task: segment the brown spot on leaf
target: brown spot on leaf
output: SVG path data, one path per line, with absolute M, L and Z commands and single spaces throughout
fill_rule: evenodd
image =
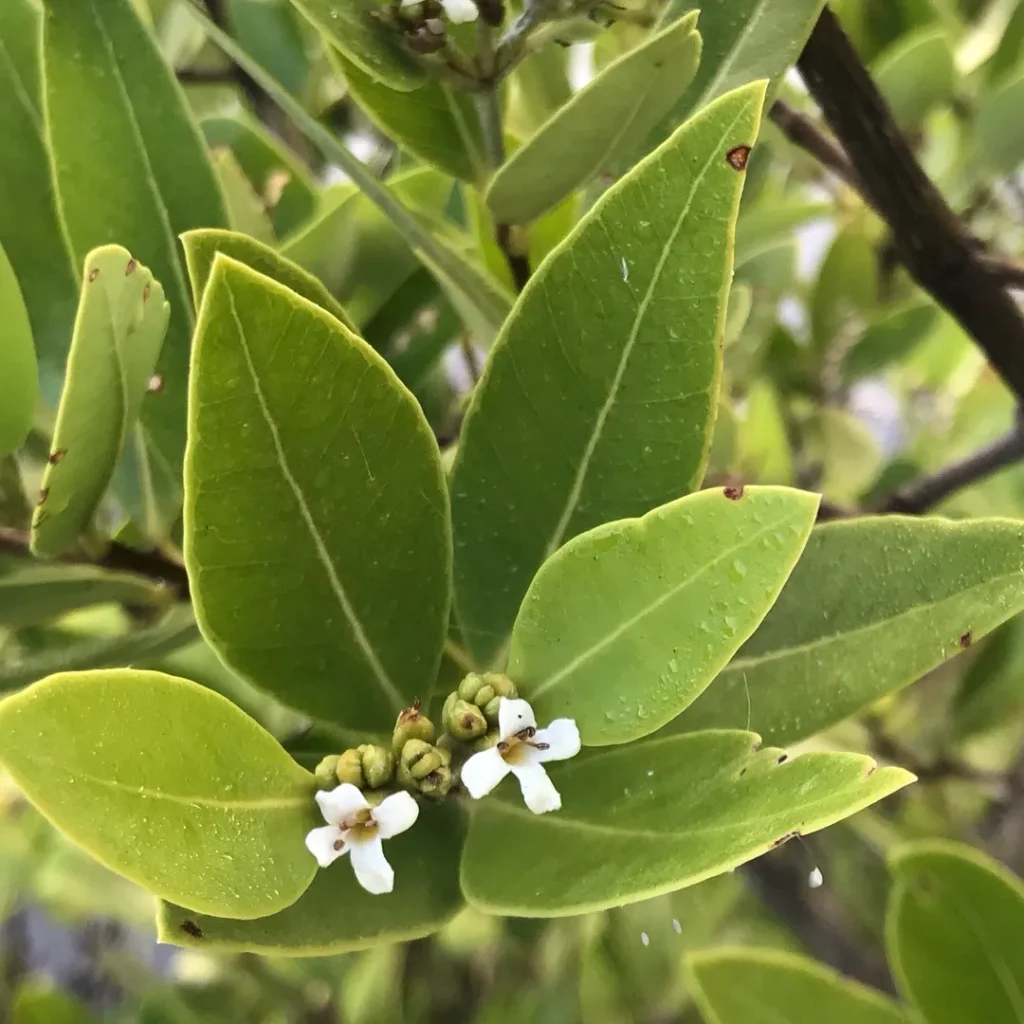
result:
M 181 930 L 190 936 L 197 939 L 203 938 L 204 934 L 200 926 L 194 921 L 187 919 L 180 924 Z
M 782 836 L 773 842 L 772 849 L 778 848 L 778 847 L 795 838 L 800 834 L 798 830 L 794 830 Z
M 43 504 L 48 496 L 49 492 L 49 488 L 43 488 L 38 492 L 38 496 L 37 505 Z
M 88 278 L 88 280 L 90 283 L 96 280 L 100 272 L 98 267 L 91 269 Z
M 164 377 L 160 374 L 153 374 L 150 378 L 147 385 L 147 392 L 154 393 L 162 391 L 164 387 Z
M 744 491 L 744 487 L 741 483 L 740 485 L 731 485 L 723 488 L 723 493 L 726 498 L 733 501 L 738 500 L 743 497 Z
M 751 147 L 747 145 L 741 145 L 731 148 L 726 155 L 726 160 L 732 168 L 738 171 L 743 171 L 746 169 L 751 151 Z
M 148 283 L 144 288 L 142 298 L 143 303 L 147 302 L 150 296 L 151 292 L 151 288 Z
M 780 765 L 784 763 L 788 760 L 789 754 L 784 752 L 777 758 L 777 764 Z
M 56 465 L 60 463 L 67 453 L 67 449 L 57 449 L 49 454 L 48 459 L 49 464 Z
M 128 261 L 126 266 L 125 273 L 126 277 L 132 274 L 136 269 L 138 264 L 136 260 L 133 258 Z
M 969 629 L 959 637 L 959 644 L 962 649 L 971 646 L 973 638 L 972 637 L 972 633 Z

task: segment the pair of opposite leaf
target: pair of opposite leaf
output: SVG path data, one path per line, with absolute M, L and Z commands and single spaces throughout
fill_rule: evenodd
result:
M 538 730 L 533 710 L 526 700 L 501 698 L 499 706 L 499 743 L 470 757 L 461 769 L 461 782 L 472 798 L 478 799 L 490 793 L 509 772 L 517 776 L 526 806 L 537 815 L 561 808 L 561 798 L 543 767 L 544 762 L 572 758 L 582 747 L 576 721 L 565 718 L 554 720 L 547 729 Z M 408 792 L 393 793 L 374 807 L 354 784 L 344 783 L 332 791 L 317 791 L 316 799 L 327 825 L 309 831 L 305 844 L 323 869 L 348 853 L 357 881 L 372 895 L 392 892 L 395 873 L 384 855 L 382 842 L 412 827 L 418 816 L 418 804 Z

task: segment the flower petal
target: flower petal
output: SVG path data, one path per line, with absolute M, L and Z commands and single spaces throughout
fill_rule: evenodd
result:
M 552 721 L 548 727 L 537 732 L 532 743 L 538 745 L 547 744 L 547 749 L 538 749 L 536 758 L 530 759 L 539 762 L 543 762 L 568 759 L 578 754 L 581 748 L 580 734 L 574 719 L 562 718 Z
M 328 825 L 310 831 L 307 835 L 305 841 L 306 846 L 316 859 L 321 868 L 325 868 L 349 851 L 349 847 L 347 843 L 339 849 L 335 848 L 339 840 L 343 840 L 343 831 L 335 825 Z
M 477 7 L 473 0 L 442 0 L 442 5 L 449 20 L 456 24 L 473 21 L 477 19 L 479 12 Z
M 394 885 L 394 872 L 384 855 L 381 840 L 379 836 L 370 840 L 351 843 L 351 861 L 357 880 L 364 889 L 373 894 L 391 893 Z
M 526 700 L 501 698 L 499 702 L 499 735 L 501 740 L 506 740 L 527 728 L 535 728 L 537 723 L 531 706 Z
M 542 765 L 532 762 L 511 766 L 511 771 L 517 776 L 525 804 L 535 814 L 540 814 L 561 809 L 561 798 Z
M 387 839 L 407 830 L 415 823 L 419 812 L 418 804 L 407 791 L 391 794 L 372 810 L 372 816 L 378 825 L 378 834 L 381 839 Z
M 357 787 L 349 783 L 344 783 L 331 791 L 317 791 L 316 799 L 325 820 L 330 824 L 339 825 L 358 811 L 365 809 L 369 806 L 364 796 Z
M 461 783 L 475 800 L 489 794 L 511 770 L 496 747 L 492 747 L 469 758 L 463 766 L 461 772 Z

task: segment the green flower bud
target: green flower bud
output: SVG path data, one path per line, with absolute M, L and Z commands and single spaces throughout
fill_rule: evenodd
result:
M 444 720 L 444 724 L 448 731 L 454 738 L 463 742 L 469 742 L 485 734 L 488 729 L 488 723 L 483 710 L 468 701 L 459 699 L 454 702 Z
M 394 728 L 392 740 L 392 751 L 395 757 L 399 757 L 407 742 L 417 740 L 429 743 L 433 742 L 435 731 L 432 722 L 419 711 L 419 701 L 415 701 L 412 706 L 402 711 L 398 717 Z
M 457 691 L 457 698 L 473 704 L 482 710 L 487 721 L 493 725 L 497 724 L 497 717 L 500 698 L 515 698 L 517 694 L 515 685 L 508 677 L 498 673 L 470 673 L 461 682 Z
M 400 784 L 409 788 L 418 789 L 421 781 L 440 768 L 450 766 L 451 751 L 436 747 L 422 740 L 410 740 L 404 747 L 401 753 L 396 774 L 397 780 Z
M 339 782 L 352 784 L 361 789 L 370 788 L 379 788 L 390 782 L 394 774 L 394 758 L 386 748 L 377 745 L 365 744 L 355 748 L 348 749 L 337 759 L 336 774 Z
M 314 775 L 319 789 L 325 791 L 331 791 L 339 785 L 339 779 L 337 771 L 340 759 L 340 755 L 328 755 L 322 759 L 315 769 Z
M 499 732 L 497 728 L 492 728 L 484 735 L 475 741 L 472 745 L 473 752 L 481 752 L 497 745 L 500 740 Z
M 452 781 L 452 773 L 449 765 L 443 764 L 417 782 L 416 789 L 425 796 L 432 799 L 443 799 L 451 789 Z
M 363 773 L 360 752 L 358 748 L 350 748 L 342 753 L 339 757 L 336 766 L 337 779 L 339 783 L 348 783 L 356 786 L 361 789 L 366 785 Z

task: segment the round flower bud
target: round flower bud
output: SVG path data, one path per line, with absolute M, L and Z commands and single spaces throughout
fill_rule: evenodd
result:
M 444 725 L 452 737 L 463 742 L 469 742 L 485 734 L 488 729 L 488 723 L 484 713 L 479 707 L 465 700 L 457 699 L 453 703 L 444 720 Z
M 339 783 L 349 783 L 361 789 L 366 785 L 363 774 L 360 751 L 356 748 L 350 748 L 340 755 L 336 764 L 336 775 Z
M 409 740 L 419 740 L 428 743 L 433 742 L 435 731 L 432 722 L 419 711 L 419 701 L 402 711 L 398 717 L 394 728 L 391 747 L 394 755 L 398 757 Z
M 402 749 L 396 775 L 399 784 L 411 788 L 418 789 L 420 781 L 441 767 L 448 767 L 451 760 L 451 753 L 447 750 L 436 747 L 422 740 L 411 740 Z
M 340 759 L 340 755 L 328 755 L 322 759 L 315 769 L 314 775 L 319 789 L 325 791 L 331 791 L 339 785 L 339 778 L 337 772 L 338 764 Z
M 382 746 L 372 745 L 363 745 L 358 748 L 360 753 L 363 773 L 367 786 L 374 789 L 382 787 L 392 780 L 394 772 L 394 758 L 391 752 Z
M 452 781 L 452 773 L 449 765 L 443 764 L 417 782 L 416 787 L 421 794 L 432 799 L 443 799 L 451 789 Z
M 463 679 L 457 690 L 458 698 L 474 704 L 483 711 L 488 722 L 493 725 L 497 724 L 497 714 L 501 697 L 516 698 L 517 692 L 514 683 L 504 674 L 487 672 L 489 673 L 471 673 Z

